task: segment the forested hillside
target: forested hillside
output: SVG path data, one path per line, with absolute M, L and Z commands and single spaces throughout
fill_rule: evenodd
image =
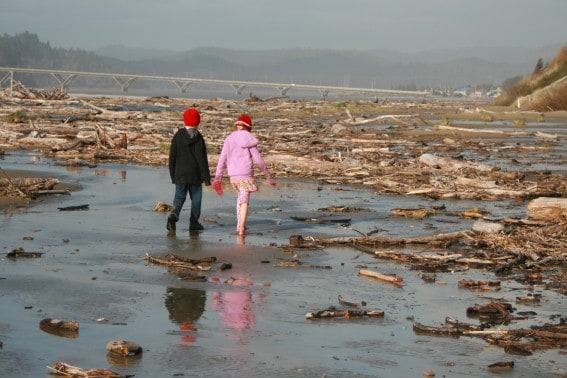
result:
M 41 42 L 38 35 L 25 32 L 12 36 L 6 35 L 0 36 L 0 66 L 19 67 L 28 67 L 65 70 L 100 71 L 111 70 L 119 65 L 120 61 L 115 59 L 98 56 L 94 53 L 81 50 L 69 50 L 52 47 L 49 42 Z
M 204 78 L 222 80 L 258 81 L 352 87 L 421 90 L 437 88 L 458 88 L 464 86 L 498 86 L 512 77 L 522 77 L 530 73 L 538 59 L 551 60 L 559 48 L 551 46 L 534 49 L 517 49 L 513 48 L 433 51 L 411 54 L 405 54 L 382 50 L 363 51 L 351 50 L 295 49 L 260 51 L 244 51 L 203 47 L 182 52 L 148 51 L 117 46 L 96 53 L 77 49 L 64 49 L 52 47 L 49 42 L 42 42 L 36 34 L 25 32 L 14 36 L 6 35 L 0 36 L 0 66 L 131 74 Z M 35 77 L 26 77 L 26 85 L 53 85 L 53 80 Z M 105 85 L 97 81 L 95 85 Z
M 24 32 L 14 36 L 4 35 L 0 36 L 0 67 L 10 67 L 33 68 L 78 71 L 111 72 L 122 68 L 121 61 L 112 58 L 101 57 L 91 52 L 81 50 L 54 48 L 47 42 L 42 42 L 37 35 L 28 32 Z M 27 85 L 38 86 L 52 85 L 54 83 L 49 78 L 36 75 L 23 75 Z

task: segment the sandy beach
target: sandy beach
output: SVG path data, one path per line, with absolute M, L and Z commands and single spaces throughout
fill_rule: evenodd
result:
M 58 188 L 70 188 L 69 194 L 46 196 L 34 201 L 15 199 L 2 203 L 0 273 L 0 354 L 1 376 L 46 376 L 54 363 L 61 362 L 85 368 L 104 368 L 135 377 L 179 376 L 326 377 L 407 377 L 433 373 L 437 376 L 493 377 L 487 366 L 498 361 L 515 361 L 506 377 L 567 376 L 565 347 L 533 350 L 530 355 L 516 355 L 479 337 L 434 337 L 416 334 L 411 326 L 417 322 L 440 327 L 447 316 L 465 323 L 479 324 L 479 320 L 467 315 L 467 307 L 501 299 L 512 304 L 515 319 L 497 329 L 515 329 L 560 322 L 567 304 L 561 288 L 550 287 L 548 279 L 534 284 L 523 283 L 523 272 L 496 276 L 493 270 L 455 263 L 447 271 L 435 271 L 435 281 L 424 281 L 424 272 L 401 260 L 381 259 L 348 246 L 315 244 L 310 248 L 290 248 L 290 240 L 299 235 L 306 240 L 367 236 L 408 238 L 470 230 L 477 219 L 457 216 L 470 209 L 486 210 L 489 219 L 526 218 L 528 202 L 512 197 L 493 200 L 478 198 L 435 198 L 417 195 L 403 196 L 372 183 L 360 171 L 346 184 L 341 175 L 284 175 L 281 163 L 271 159 L 279 185 L 273 188 L 265 185 L 252 197 L 248 236 L 242 240 L 235 235 L 235 195 L 228 190 L 221 198 L 210 188 L 205 188 L 203 212 L 204 232 L 188 232 L 188 209 L 184 209 L 176 236 L 168 236 L 165 228 L 166 214 L 152 210 L 158 202 L 171 203 L 173 192 L 166 166 L 103 161 L 91 166 L 61 164 L 62 159 L 35 150 L 6 150 L 0 161 L 3 171 L 13 177 L 49 176 L 59 179 Z M 338 296 L 364 309 L 385 311 L 383 317 L 306 319 L 306 314 L 330 308 L 345 309 Z M 209 270 L 181 271 L 146 261 L 147 254 L 163 257 L 170 254 L 189 259 L 216 258 Z M 48 333 L 38 327 L 41 319 L 77 320 L 81 327 L 73 337 Z M 544 159 L 541 154 L 515 154 L 521 164 L 544 167 L 553 174 L 565 169 L 560 159 Z M 111 340 L 131 340 L 144 348 L 140 355 L 124 357 L 109 353 L 105 347 Z M 360 268 L 402 277 L 401 285 L 394 285 L 358 275 Z M 392 216 L 393 209 L 433 209 L 443 209 L 423 219 Z M 461 280 L 500 281 L 498 288 L 462 289 L 458 284 Z M 445 254 L 431 245 L 394 248 L 405 254 Z M 566 139 L 562 136 L 547 144 L 548 157 L 563 154 Z M 7 254 L 17 248 L 41 254 L 35 258 L 8 258 Z M 482 163 L 508 160 L 491 151 L 491 156 L 476 160 Z M 546 131 L 565 129 L 565 121 L 550 121 Z M 357 210 L 338 214 L 320 210 L 345 206 Z M 517 297 L 541 297 L 538 303 L 517 302 Z M 60 209 L 87 204 L 89 209 L 70 211 Z M 274 131 L 266 155 L 273 153 Z M 564 276 L 563 265 L 550 274 Z M 484 139 L 485 151 L 495 147 Z M 524 143 L 523 136 L 515 135 L 513 140 Z M 363 168 L 371 171 L 371 163 L 362 163 Z M 395 249 L 376 247 L 383 253 Z M 432 135 L 423 143 L 434 144 Z M 260 129 L 263 136 L 271 130 Z

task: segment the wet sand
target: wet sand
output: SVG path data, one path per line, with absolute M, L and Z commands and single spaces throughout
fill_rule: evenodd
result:
M 48 197 L 31 205 L 5 207 L 0 222 L 1 237 L 0 274 L 0 343 L 0 377 L 47 376 L 49 366 L 59 361 L 86 368 L 108 368 L 122 374 L 140 377 L 202 376 L 299 377 L 419 377 L 429 369 L 439 376 L 493 377 L 485 368 L 493 362 L 514 360 L 515 367 L 506 377 L 567 375 L 567 359 L 557 350 L 542 351 L 530 356 L 512 356 L 475 338 L 450 339 L 416 335 L 412 330 L 413 321 L 434 325 L 447 316 L 468 322 L 464 309 L 489 297 L 510 299 L 526 293 L 526 287 L 512 280 L 503 281 L 501 291 L 485 292 L 457 289 L 459 279 L 494 279 L 493 274 L 480 270 L 440 272 L 436 283 L 424 284 L 420 272 L 346 248 L 330 248 L 285 254 L 282 248 L 292 235 L 355 236 L 378 228 L 382 236 L 412 236 L 469 229 L 473 220 L 432 217 L 424 221 L 390 217 L 392 208 L 445 205 L 450 212 L 489 205 L 482 201 L 436 201 L 420 198 L 403 198 L 380 195 L 366 188 L 320 185 L 310 180 L 279 180 L 276 188 L 264 186 L 252 198 L 249 221 L 250 233 L 243 242 L 236 237 L 234 216 L 235 196 L 229 190 L 220 198 L 209 188 L 205 189 L 203 207 L 204 232 L 188 232 L 188 207 L 182 213 L 177 236 L 168 236 L 165 228 L 166 214 L 151 211 L 158 201 L 170 203 L 174 192 L 166 168 L 111 165 L 94 168 L 69 168 L 57 166 L 31 152 L 11 152 L 1 160 L 3 169 L 41 172 L 58 177 L 63 184 L 81 187 L 67 196 Z M 162 256 L 169 253 L 192 259 L 214 256 L 218 259 L 211 272 L 204 272 L 205 282 L 186 281 L 165 267 L 145 263 L 145 253 Z M 352 302 L 366 302 L 366 308 L 386 311 L 384 318 L 306 320 L 306 313 L 337 305 L 338 294 Z M 367 210 L 348 214 L 351 222 L 315 224 L 295 221 L 291 217 L 320 215 L 316 209 L 339 205 L 357 207 Z M 540 306 L 516 305 L 519 311 L 535 310 L 540 324 L 565 311 L 565 298 L 552 291 L 545 291 Z M 38 327 L 44 317 L 79 321 L 79 336 L 71 338 L 46 333 Z M 109 340 L 131 340 L 143 346 L 142 356 L 116 359 L 104 349 Z M 394 273 L 404 278 L 402 288 L 357 276 L 360 265 L 385 273 Z M 500 201 L 492 208 L 494 217 L 524 216 L 526 203 Z M 41 258 L 11 260 L 4 255 L 16 248 L 43 253 Z M 278 262 L 296 257 L 313 268 L 276 268 Z M 89 204 L 87 211 L 59 211 L 59 207 Z M 220 270 L 220 263 L 232 263 L 232 269 Z M 518 320 L 518 328 L 534 323 Z M 541 288 L 533 287 L 534 293 L 542 293 Z

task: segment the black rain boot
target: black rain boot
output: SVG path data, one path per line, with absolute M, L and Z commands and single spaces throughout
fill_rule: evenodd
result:
M 177 207 L 172 210 L 168 217 L 166 226 L 167 230 L 173 233 L 176 231 L 176 223 L 179 219 L 180 208 Z
M 198 222 L 194 223 L 190 223 L 190 226 L 189 230 L 192 231 L 197 231 L 204 230 L 204 227 Z
M 204 228 L 201 223 L 199 223 L 198 219 L 198 215 L 200 215 L 200 211 L 199 211 L 195 213 L 193 207 L 191 211 L 189 230 L 192 231 L 200 231 L 204 229 Z

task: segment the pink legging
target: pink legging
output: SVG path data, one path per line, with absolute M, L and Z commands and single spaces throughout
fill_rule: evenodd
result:
M 245 230 L 245 226 L 248 210 L 248 205 L 250 197 L 250 193 L 258 191 L 258 186 L 257 188 L 256 182 L 253 177 L 250 177 L 239 180 L 231 180 L 232 187 L 234 188 L 237 193 L 237 204 L 236 208 L 237 224 L 237 233 L 242 234 Z M 243 211 L 242 207 L 246 208 Z M 242 205 L 246 204 L 246 206 Z
M 237 218 L 237 231 L 241 230 L 240 229 L 240 217 L 241 205 L 245 203 L 249 203 L 250 195 L 250 191 L 245 189 L 239 188 L 235 188 L 237 192 L 236 216 Z

